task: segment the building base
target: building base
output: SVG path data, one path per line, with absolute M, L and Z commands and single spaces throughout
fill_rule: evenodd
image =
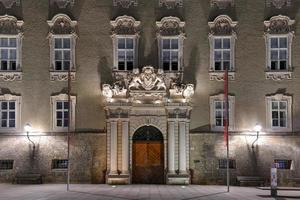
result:
M 190 184 L 190 176 L 187 174 L 168 174 L 167 177 L 167 184 L 174 185 L 186 185 Z
M 107 184 L 114 185 L 119 185 L 130 184 L 130 176 L 126 174 L 124 175 L 107 175 L 107 179 L 106 179 Z

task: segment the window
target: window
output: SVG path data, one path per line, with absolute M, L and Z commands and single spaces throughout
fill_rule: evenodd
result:
M 0 61 L 1 59 L 0 66 L 0 70 L 3 71 L 16 71 L 17 69 L 17 38 L 1 37 L 0 38 Z
M 69 38 L 56 38 L 54 39 L 55 43 L 54 49 L 55 59 L 54 63 L 55 65 L 55 70 L 58 71 L 67 71 L 70 69 L 71 63 L 71 39 Z
M 0 95 L 0 130 L 7 131 L 15 131 L 19 129 L 20 127 L 20 116 L 21 118 L 20 111 L 21 98 L 22 97 L 9 94 L 3 94 L 5 95 Z
M 227 169 L 227 159 L 219 159 L 218 162 L 218 168 L 221 169 Z M 229 169 L 236 169 L 236 161 L 232 159 L 229 159 Z
M 118 70 L 123 71 L 129 71 L 133 70 L 134 64 L 134 59 L 135 61 L 134 54 L 135 56 L 134 47 L 134 39 L 132 38 L 121 37 L 117 39 L 118 45 L 118 51 L 117 49 L 118 57 Z
M 214 41 L 214 70 L 217 71 L 223 71 L 227 69 L 230 70 L 231 68 L 231 39 L 227 37 L 222 37 L 224 38 L 215 38 Z
M 270 62 L 269 64 L 271 68 L 271 70 L 287 70 L 288 64 L 288 54 L 289 56 L 288 49 L 288 39 L 285 35 L 284 37 L 270 37 L 269 41 L 270 47 Z
M 165 38 L 161 40 L 162 44 L 161 43 L 162 49 L 162 62 L 163 70 L 166 71 L 178 71 L 179 61 L 179 44 L 178 38 L 170 39 L 172 38 Z
M 16 126 L 16 102 L 14 101 L 0 101 L 1 124 L 1 128 L 15 128 Z
M 0 170 L 9 170 L 13 169 L 13 165 L 14 161 L 12 160 L 0 160 Z
M 266 97 L 267 117 L 267 129 L 270 131 L 292 131 L 291 115 L 292 103 L 292 97 L 290 96 L 286 96 L 282 94 L 277 94 L 275 95 Z
M 275 161 L 274 159 L 274 163 L 276 167 L 276 168 L 281 169 L 291 169 L 292 160 L 282 160 L 276 159 Z
M 68 126 L 70 122 L 70 129 L 73 130 L 75 129 L 75 112 L 76 98 L 75 96 L 71 96 L 71 105 L 69 106 L 68 98 L 68 94 L 59 94 L 61 95 L 53 96 L 51 97 L 52 111 L 52 129 L 55 131 L 67 131 L 68 127 Z M 69 123 L 69 112 L 70 112 L 71 119 Z
M 221 131 L 224 129 L 226 116 L 225 101 L 224 96 L 222 93 L 221 95 L 215 96 L 210 97 L 211 111 L 211 129 L 214 131 Z M 234 126 L 234 98 L 233 96 L 229 96 L 228 101 L 228 105 L 229 105 L 228 109 L 229 113 L 229 129 L 231 129 L 232 130 Z
M 52 169 L 68 169 L 68 160 L 66 159 L 56 159 L 52 160 Z

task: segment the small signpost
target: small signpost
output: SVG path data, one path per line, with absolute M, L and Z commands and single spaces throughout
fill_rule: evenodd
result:
M 277 197 L 277 169 L 275 165 L 273 165 L 271 169 L 271 196 L 273 197 Z

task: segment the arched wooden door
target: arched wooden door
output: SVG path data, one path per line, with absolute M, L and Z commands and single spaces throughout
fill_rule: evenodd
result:
M 135 133 L 133 137 L 132 160 L 133 160 L 132 175 L 132 182 L 136 184 L 164 184 L 164 155 L 163 140 L 163 136 L 161 132 L 156 128 L 152 126 L 145 126 L 138 129 Z

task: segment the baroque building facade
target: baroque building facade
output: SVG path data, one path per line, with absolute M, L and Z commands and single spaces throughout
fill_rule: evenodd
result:
M 297 39 L 300 2 L 292 0 L 150 0 L 43 0 L 0 0 L 0 181 L 12 182 L 25 174 L 40 174 L 44 182 L 65 182 L 69 161 L 72 182 L 120 184 L 142 183 L 189 184 L 224 184 L 226 177 L 226 148 L 223 137 L 225 119 L 224 72 L 228 69 L 229 89 L 229 143 L 231 183 L 236 185 L 238 176 L 260 177 L 268 184 L 270 167 L 275 165 L 278 169 L 279 185 L 296 185 L 295 178 L 300 177 L 300 131 L 299 120 L 300 94 L 298 89 L 299 81 L 300 50 Z M 70 130 L 70 160 L 67 160 L 67 138 Z M 263 129 L 257 132 L 252 129 L 258 123 Z M 31 124 L 32 130 L 23 130 L 26 124 Z

